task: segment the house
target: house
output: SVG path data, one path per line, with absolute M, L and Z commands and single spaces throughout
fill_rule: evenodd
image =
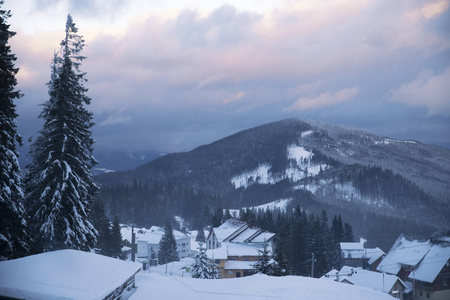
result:
M 409 274 L 408 279 L 412 284 L 413 291 L 412 296 L 413 299 L 424 299 L 443 300 L 450 299 L 450 239 L 446 240 L 434 241 L 431 249 L 426 254 L 418 265 L 416 269 Z
M 207 246 L 207 254 L 210 259 L 216 262 L 219 267 L 221 278 L 229 278 L 242 277 L 250 275 L 254 269 L 253 265 L 258 261 L 259 255 L 259 250 L 263 250 L 265 245 L 268 250 L 272 252 L 272 244 L 275 234 L 268 232 L 239 220 L 229 219 L 220 226 L 216 228 L 212 228 L 207 236 L 206 242 Z
M 377 271 L 395 275 L 396 275 L 405 282 L 408 278 L 409 274 L 415 269 L 416 269 L 421 261 L 432 247 L 431 240 L 422 241 L 417 239 L 407 237 L 401 234 L 376 269 Z
M 396 276 L 363 269 L 361 268 L 354 268 L 350 266 L 343 266 L 340 271 L 334 270 L 331 271 L 322 277 L 324 279 L 330 279 L 340 282 L 355 285 L 368 287 L 379 291 L 387 293 L 394 297 L 394 298 L 403 299 L 404 292 L 407 288 L 406 284 L 402 280 Z
M 358 268 L 369 269 L 375 271 L 378 265 L 386 254 L 379 247 L 373 248 L 365 248 L 363 244 L 367 241 L 361 237 L 359 242 L 340 242 L 340 266 L 349 266 L 355 268 L 360 267 Z
M 144 264 L 144 269 L 148 265 L 153 266 L 157 265 L 158 258 L 159 244 L 161 239 L 164 234 L 164 227 L 153 226 L 149 229 L 143 228 L 135 228 L 136 233 L 137 253 L 137 260 Z M 178 257 L 181 259 L 186 257 L 190 257 L 191 251 L 191 238 L 184 233 L 173 229 L 173 233 L 176 241 Z
M 140 271 L 140 264 L 116 259 L 93 253 L 74 250 L 60 250 L 25 257 L 18 259 L 0 262 L 0 299 L 25 299 L 29 300 L 38 299 L 73 299 L 96 300 L 108 300 L 121 299 L 124 292 L 134 287 L 135 274 Z
M 264 243 L 268 243 L 272 247 L 273 238 L 275 234 L 263 230 L 257 227 L 249 225 L 245 222 L 238 220 L 233 219 L 229 219 L 220 226 L 216 228 L 212 228 L 209 233 L 206 240 L 207 245 L 207 249 L 213 249 L 221 247 L 221 243 L 225 242 L 230 243 L 238 243 L 249 244 L 258 246 L 262 247 Z

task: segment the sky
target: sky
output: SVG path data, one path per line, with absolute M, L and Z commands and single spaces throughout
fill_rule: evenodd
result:
M 25 140 L 35 135 L 44 122 L 38 117 L 44 102 L 48 100 L 48 82 L 50 78 L 50 62 L 64 35 L 65 23 L 69 12 L 87 45 L 83 53 L 87 58 L 81 66 L 88 80 L 85 84 L 92 102 L 88 109 L 93 112 L 96 125 L 92 129 L 96 148 L 122 150 L 153 150 L 165 152 L 187 151 L 251 127 L 288 118 L 308 119 L 357 127 L 375 134 L 392 138 L 414 140 L 450 148 L 450 0 L 375 0 L 278 0 L 194 0 L 188 1 L 162 0 L 6 0 L 2 8 L 11 10 L 12 17 L 7 20 L 16 34 L 9 43 L 16 58 L 18 87 L 24 95 L 17 103 L 19 132 Z

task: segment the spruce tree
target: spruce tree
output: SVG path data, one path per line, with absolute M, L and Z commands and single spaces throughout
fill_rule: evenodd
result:
M 80 71 L 81 61 L 86 58 L 80 55 L 84 47 L 84 41 L 79 34 L 72 17 L 68 14 L 65 31 L 65 37 L 62 41 L 59 53 L 55 54 L 52 64 L 51 79 L 49 83 L 49 100 L 43 104 L 43 109 L 39 117 L 44 120 L 44 125 L 31 145 L 30 154 L 33 160 L 28 167 L 28 173 L 25 179 L 26 204 L 30 219 L 32 233 L 35 239 L 35 251 L 42 252 L 68 248 L 88 251 L 94 246 L 96 239 L 96 231 L 92 224 L 86 219 L 94 195 L 98 188 L 94 183 L 92 178 L 91 169 L 97 162 L 92 155 L 94 142 L 91 137 L 92 113 L 86 110 L 85 106 L 90 104 L 91 99 L 86 95 L 87 89 L 82 85 L 86 81 L 84 73 Z
M 199 242 L 204 243 L 206 242 L 206 238 L 204 232 L 205 231 L 201 228 L 200 230 L 199 228 L 195 241 Z
M 209 260 L 206 254 L 206 250 L 202 243 L 199 243 L 199 251 L 197 252 L 195 257 L 195 261 L 192 266 L 191 274 L 192 278 L 205 279 L 209 279 L 210 277 L 210 267 Z
M 167 220 L 164 229 L 164 234 L 161 239 L 159 244 L 158 257 L 158 262 L 160 265 L 179 260 L 177 249 L 176 241 L 173 232 L 172 226 L 169 220 Z
M 263 250 L 258 249 L 259 254 L 258 259 L 258 260 L 253 266 L 256 272 L 259 273 L 268 275 L 272 275 L 273 271 L 273 268 L 271 260 L 271 254 L 269 249 L 268 251 L 268 247 L 267 243 L 263 243 Z
M 122 251 L 122 235 L 120 229 L 120 224 L 117 215 L 114 219 L 113 224 L 111 230 L 111 236 L 110 234 L 111 240 L 111 256 L 115 258 L 119 258 L 121 259 L 123 258 Z
M 11 12 L 1 9 L 4 1 L 0 1 L 0 260 L 10 259 L 20 257 L 26 255 L 29 249 L 29 236 L 26 231 L 26 223 L 24 217 L 24 210 L 22 202 L 23 198 L 23 192 L 21 186 L 22 182 L 19 174 L 20 170 L 18 158 L 17 144 L 21 144 L 21 138 L 17 133 L 17 124 L 15 120 L 18 116 L 16 112 L 16 106 L 13 101 L 21 97 L 20 91 L 14 90 L 17 83 L 15 76 L 19 69 L 14 67 L 15 55 L 11 53 L 10 47 L 7 40 L 16 34 L 8 29 L 10 25 L 6 23 L 6 19 L 11 16 Z

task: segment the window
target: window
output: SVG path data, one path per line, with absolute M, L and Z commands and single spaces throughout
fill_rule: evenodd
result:
M 421 298 L 422 296 L 423 298 L 423 291 L 421 291 L 419 293 Z
M 218 259 L 216 259 L 215 262 L 216 264 L 220 264 L 220 260 Z
M 429 300 L 430 296 L 430 293 L 428 292 L 427 291 L 426 296 Z
M 443 281 L 443 286 L 447 286 L 448 284 L 448 279 L 444 278 Z
M 250 261 L 250 257 L 246 256 L 244 257 L 244 261 Z

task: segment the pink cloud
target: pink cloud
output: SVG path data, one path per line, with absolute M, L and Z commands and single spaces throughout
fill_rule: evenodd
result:
M 285 111 L 302 111 L 331 106 L 351 101 L 358 93 L 359 89 L 355 87 L 353 88 L 346 88 L 338 91 L 334 93 L 327 92 L 323 93 L 316 97 L 302 97 L 297 100 L 293 105 L 285 109 Z
M 411 82 L 403 84 L 398 88 L 391 91 L 391 99 L 392 101 L 405 104 L 409 106 L 419 106 L 426 107 L 428 110 L 430 115 L 435 115 L 439 114 L 446 115 L 450 115 L 450 66 L 441 74 L 435 74 L 430 70 L 424 70 Z

